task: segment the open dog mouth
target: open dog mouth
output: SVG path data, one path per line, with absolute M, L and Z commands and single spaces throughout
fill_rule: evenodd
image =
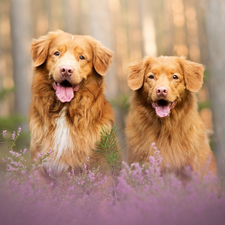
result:
M 75 85 L 72 85 L 69 81 L 65 80 L 63 82 L 59 83 L 55 81 L 53 83 L 53 87 L 56 91 L 56 95 L 58 98 L 62 103 L 66 102 L 70 102 L 74 97 L 74 92 L 78 91 L 80 86 L 83 81 L 83 79 L 79 84 Z
M 174 102 L 170 102 L 162 99 L 154 102 L 152 102 L 152 107 L 155 108 L 155 113 L 156 111 L 157 116 L 161 118 L 169 116 L 170 112 L 174 107 L 176 103 L 176 99 Z

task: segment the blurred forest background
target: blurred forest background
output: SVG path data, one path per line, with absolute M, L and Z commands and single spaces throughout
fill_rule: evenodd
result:
M 128 64 L 147 55 L 152 56 L 168 55 L 185 56 L 190 60 L 204 64 L 206 68 L 204 86 L 198 94 L 200 113 L 210 137 L 212 148 L 215 154 L 221 171 L 225 154 L 225 96 L 223 92 L 225 88 L 225 0 L 93 0 L 0 0 L 0 134 L 4 130 L 12 131 L 17 129 L 19 125 L 22 129 L 21 146 L 29 148 L 29 131 L 27 117 L 30 100 L 30 87 L 32 76 L 30 48 L 31 40 L 45 34 L 49 31 L 60 29 L 73 34 L 87 34 L 92 36 L 114 51 L 114 61 L 106 77 L 107 89 L 106 96 L 113 106 L 116 114 L 116 122 L 119 129 L 119 138 L 122 149 L 126 149 L 124 138 L 124 129 L 128 106 L 128 97 L 130 93 L 126 80 L 128 68 Z M 124 157 L 126 160 L 126 154 L 124 150 Z

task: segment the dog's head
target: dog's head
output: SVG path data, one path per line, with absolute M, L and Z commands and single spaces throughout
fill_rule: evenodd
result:
M 103 46 L 93 38 L 89 36 L 72 35 L 68 33 L 61 31 L 57 31 L 55 32 L 51 32 L 47 35 L 34 40 L 31 44 L 31 53 L 33 60 L 33 66 L 38 69 L 44 66 L 52 83 L 52 86 L 56 92 L 58 99 L 62 102 L 70 102 L 74 96 L 74 92 L 78 91 L 82 82 L 86 80 L 89 75 L 93 74 L 94 69 L 100 76 L 104 76 L 110 65 L 112 61 L 113 55 L 111 51 Z
M 183 57 L 166 57 L 162 56 L 158 58 L 150 57 L 146 58 L 140 61 L 135 62 L 129 66 L 128 84 L 131 89 L 135 91 L 139 91 L 145 99 L 146 103 L 152 106 L 155 110 L 157 116 L 161 118 L 169 116 L 171 111 L 177 104 L 181 103 L 184 97 L 187 92 L 197 92 L 201 87 L 203 83 L 203 77 L 204 67 L 200 64 L 188 61 Z

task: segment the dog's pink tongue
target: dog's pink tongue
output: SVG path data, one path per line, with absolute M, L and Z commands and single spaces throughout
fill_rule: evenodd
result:
M 165 117 L 169 115 L 170 111 L 170 107 L 168 106 L 158 106 L 158 105 L 154 107 L 157 115 L 162 118 L 163 117 Z
M 60 84 L 57 86 L 56 95 L 58 98 L 62 103 L 67 102 L 69 102 L 73 99 L 74 95 L 73 88 L 71 87 L 67 87 L 61 86 Z

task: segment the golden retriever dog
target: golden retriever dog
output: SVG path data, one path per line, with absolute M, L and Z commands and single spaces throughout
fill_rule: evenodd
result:
M 128 149 L 128 163 L 130 164 L 135 162 L 148 163 L 150 156 L 154 156 L 153 142 L 160 152 L 162 158 L 161 167 L 162 172 L 168 171 L 186 179 L 185 169 L 189 166 L 193 172 L 197 174 L 205 174 L 209 172 L 214 176 L 217 170 L 214 156 L 209 145 L 203 122 L 200 117 L 195 93 L 199 91 L 203 83 L 203 77 L 204 67 L 200 64 L 189 61 L 182 57 L 167 57 L 162 56 L 158 58 L 152 57 L 148 57 L 134 63 L 129 66 L 128 83 L 133 92 L 126 128 L 126 133 Z
M 30 146 L 31 156 L 33 160 L 37 159 L 41 151 L 45 154 L 52 149 L 52 161 L 44 163 L 42 169 L 44 174 L 49 168 L 56 177 L 71 167 L 80 170 L 84 162 L 87 165 L 102 164 L 93 152 L 100 138 L 100 132 L 103 127 L 110 130 L 114 123 L 114 112 L 104 95 L 105 85 L 104 78 L 113 58 L 112 52 L 90 36 L 72 35 L 59 30 L 55 32 L 50 32 L 46 35 L 32 41 L 31 46 L 31 53 L 33 61 L 33 77 L 31 90 L 32 92 L 32 98 L 29 112 L 31 136 L 31 142 Z

